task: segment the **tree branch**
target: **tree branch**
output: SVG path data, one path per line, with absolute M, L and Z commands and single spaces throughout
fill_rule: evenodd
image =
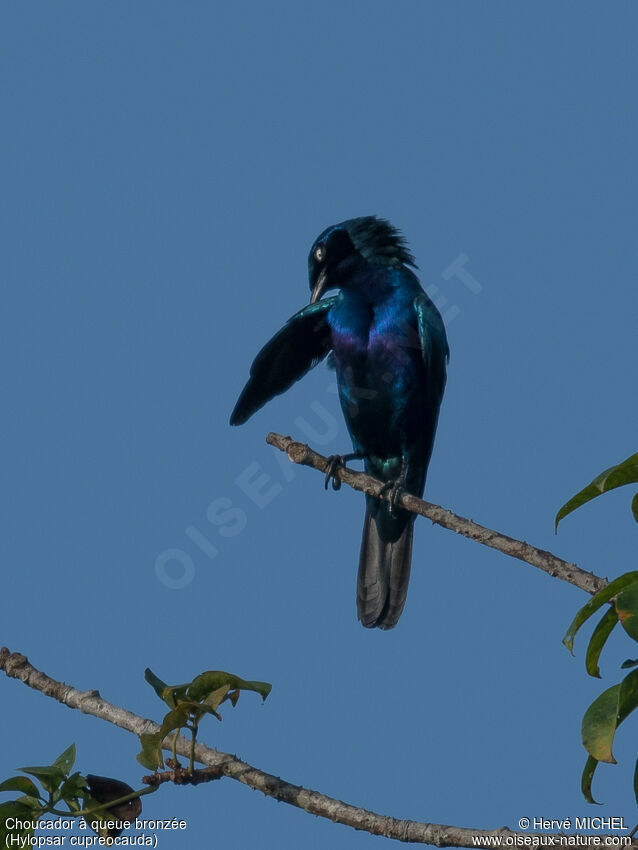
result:
M 198 762 L 207 766 L 215 776 L 226 776 L 276 799 L 298 807 L 308 812 L 357 829 L 406 842 L 429 844 L 441 847 L 471 847 L 498 837 L 502 843 L 513 846 L 561 838 L 562 833 L 516 833 L 505 827 L 492 831 L 398 819 L 377 814 L 288 782 L 251 766 L 233 755 L 217 751 L 200 743 L 196 745 L 195 756 Z M 550 553 L 487 528 L 441 507 L 404 492 L 400 498 L 401 507 L 455 532 L 537 567 L 592 594 L 606 586 L 608 581 Z M 70 707 L 102 719 L 136 735 L 159 732 L 159 725 L 103 699 L 97 690 L 83 692 L 49 677 L 32 666 L 25 656 L 11 652 L 5 647 L 0 650 L 0 667 L 6 674 Z M 292 462 L 326 472 L 327 459 L 304 444 L 275 433 L 269 433 L 266 442 L 285 453 Z M 334 475 L 354 489 L 375 497 L 389 499 L 389 494 L 383 490 L 383 483 L 363 473 L 340 466 Z M 176 746 L 181 756 L 189 757 L 191 743 L 180 735 Z M 167 751 L 172 749 L 172 736 L 162 744 Z M 162 774 L 159 781 L 167 781 L 173 777 Z M 196 780 L 205 781 L 203 770 Z M 568 840 L 573 842 L 576 836 L 570 833 Z M 638 847 L 635 841 L 630 847 Z
M 437 505 L 427 502 L 408 493 L 403 493 L 399 501 L 404 509 L 427 518 L 436 524 L 539 568 L 552 576 L 568 582 L 593 595 L 608 584 L 608 580 L 581 569 L 576 565 L 559 558 L 551 553 L 487 528 Z M 285 453 L 291 462 L 310 467 L 325 473 L 328 459 L 306 445 L 295 441 L 290 437 L 271 432 L 266 436 L 266 442 Z M 389 500 L 390 494 L 386 491 L 382 491 L 383 483 L 365 473 L 351 470 L 346 467 L 339 467 L 334 476 L 354 489 L 375 497 Z
M 172 759 L 165 759 L 166 764 L 170 769 L 166 771 L 157 772 L 142 777 L 143 784 L 156 787 L 161 784 L 168 783 L 179 785 L 196 785 L 217 780 L 222 778 L 223 774 L 218 768 L 209 767 L 204 769 L 195 769 L 191 772 L 179 764 L 174 763 Z
M 504 827 L 492 831 L 398 819 L 377 814 L 291 783 L 251 766 L 233 755 L 217 751 L 200 743 L 195 748 L 196 759 L 217 773 L 240 782 L 275 799 L 298 807 L 312 814 L 373 834 L 406 842 L 428 844 L 440 847 L 474 847 L 480 842 L 482 846 L 489 846 L 488 840 L 499 837 L 503 845 L 520 846 L 537 843 L 550 843 L 550 838 L 558 838 L 563 833 L 516 833 Z M 111 723 L 136 735 L 158 732 L 160 727 L 151 721 L 104 700 L 96 689 L 83 692 L 71 686 L 55 680 L 33 667 L 26 657 L 3 647 L 0 651 L 0 668 L 9 677 L 14 678 L 73 709 L 77 709 Z M 181 755 L 188 757 L 191 743 L 180 735 L 176 749 Z M 172 746 L 172 735 L 165 740 L 163 747 L 169 751 Z M 573 843 L 576 835 L 570 833 L 569 840 Z M 604 843 L 605 836 L 600 835 L 600 844 Z

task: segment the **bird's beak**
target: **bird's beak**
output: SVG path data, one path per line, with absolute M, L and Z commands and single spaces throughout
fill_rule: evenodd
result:
M 312 291 L 311 297 L 310 304 L 313 304 L 320 299 L 324 292 L 326 287 L 327 279 L 327 273 L 324 269 L 320 274 L 314 287 Z

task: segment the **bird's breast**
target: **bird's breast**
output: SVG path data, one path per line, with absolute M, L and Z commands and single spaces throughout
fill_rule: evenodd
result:
M 368 453 L 388 456 L 394 452 L 399 454 L 408 433 L 412 431 L 419 408 L 420 386 L 423 380 L 423 364 L 417 332 L 407 316 L 403 322 L 401 312 L 386 305 L 337 312 L 337 316 L 331 317 L 332 339 L 342 409 L 353 441 Z

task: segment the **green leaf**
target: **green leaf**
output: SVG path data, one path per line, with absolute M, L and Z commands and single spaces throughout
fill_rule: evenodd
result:
M 198 707 L 200 703 L 206 702 L 209 708 L 202 709 L 220 718 L 215 709 L 228 698 L 235 705 L 239 696 L 239 690 L 250 690 L 259 693 L 264 701 L 269 694 L 273 686 L 266 682 L 244 680 L 233 674 L 222 671 L 207 671 L 199 675 L 189 683 L 172 686 L 168 685 L 147 668 L 145 672 L 145 678 L 164 702 L 173 710 L 189 704 L 192 715 L 202 717 Z
M 631 507 L 634 518 L 638 523 L 638 491 L 634 496 L 632 500 Z
M 144 675 L 145 679 L 153 688 L 158 696 L 162 699 L 164 699 L 163 693 L 168 689 L 168 686 L 152 672 L 150 668 L 146 668 Z
M 69 803 L 72 799 L 82 797 L 86 789 L 86 779 L 79 771 L 73 774 L 65 781 L 60 789 L 60 797 Z
M 62 753 L 57 758 L 51 766 L 59 768 L 67 776 L 74 764 L 76 756 L 76 748 L 74 742 Z
M 583 744 L 588 753 L 598 761 L 616 764 L 612 751 L 612 746 L 617 724 L 619 699 L 621 687 L 620 683 L 606 690 L 589 706 L 583 718 L 581 731 Z
M 142 750 L 136 757 L 137 761 L 145 767 L 153 771 L 163 766 L 162 745 L 163 740 L 170 732 L 184 727 L 189 720 L 190 709 L 188 705 L 182 704 L 167 713 L 163 719 L 160 729 L 157 733 L 145 733 L 139 736 Z
M 37 778 L 45 789 L 50 792 L 54 792 L 65 779 L 64 773 L 57 766 L 51 765 L 38 767 L 38 766 L 18 768 L 21 771 Z
M 638 641 L 638 581 L 629 586 L 617 596 L 614 602 L 619 621 L 626 632 L 633 640 Z
M 630 483 L 638 483 L 638 452 L 619 464 L 611 467 L 600 474 L 588 485 L 580 491 L 561 507 L 556 516 L 555 523 L 555 530 L 563 518 L 587 502 L 608 491 Z M 632 501 L 632 509 L 638 522 L 638 503 L 635 507 Z
M 618 616 L 614 607 L 612 605 L 605 613 L 596 627 L 593 633 L 589 643 L 586 655 L 586 669 L 590 676 L 600 678 L 600 672 L 598 663 L 602 649 L 611 632 L 618 621 Z
M 219 717 L 216 710 L 225 699 L 230 689 L 230 685 L 226 683 L 208 695 L 203 702 L 203 705 L 211 709 L 214 714 Z
M 611 750 L 616 730 L 626 717 L 638 707 L 638 670 L 633 670 L 622 681 L 603 692 L 587 709 L 582 722 L 582 737 L 583 743 L 590 756 L 597 762 L 617 763 Z M 589 779 L 589 791 L 591 795 L 591 781 L 596 765 L 592 768 L 588 761 L 586 771 L 591 768 L 591 775 Z M 582 782 L 583 790 L 585 783 L 585 771 Z M 582 790 L 588 800 L 587 794 Z
M 159 733 L 162 741 L 170 732 L 184 727 L 188 721 L 190 712 L 190 707 L 181 703 L 177 708 L 167 713 L 163 719 Z
M 592 784 L 594 773 L 599 762 L 594 757 L 589 756 L 586 762 L 581 779 L 581 789 L 586 801 L 592 804 L 600 805 L 594 798 L 592 794 Z
M 22 830 L 14 829 L 9 830 L 6 825 L 7 819 L 12 818 L 25 821 L 38 820 L 31 807 L 20 803 L 16 801 L 8 801 L 0 805 L 0 847 L 6 847 L 11 846 L 6 839 L 18 836 L 23 837 L 32 835 L 33 829 L 26 829 Z
M 25 817 L 30 820 L 31 810 L 29 807 L 16 801 L 7 801 L 7 802 L 0 804 L 0 824 L 4 826 L 7 819 L 11 817 L 21 818 Z
M 638 705 L 638 670 L 634 670 L 626 676 L 621 683 L 618 705 L 618 714 L 617 725 L 620 725 L 624 720 Z
M 634 667 L 638 665 L 638 659 L 626 659 L 621 665 L 621 669 L 628 669 Z
M 616 578 L 592 597 L 577 613 L 569 627 L 563 639 L 563 643 L 573 655 L 573 641 L 577 632 L 587 619 L 593 615 L 605 602 L 609 602 L 614 596 L 634 582 L 638 582 L 638 571 L 633 571 L 624 574 Z
M 161 744 L 163 739 L 159 733 L 144 733 L 139 736 L 142 749 L 136 756 L 136 760 L 145 768 L 155 771 L 163 766 L 163 760 Z
M 165 683 L 150 670 L 150 668 L 146 668 L 145 673 L 145 679 L 153 688 L 158 696 L 171 708 L 175 708 L 179 699 L 185 695 L 190 683 L 183 684 L 174 686 L 170 686 Z
M 26 777 L 14 777 L 6 780 L 0 784 L 0 791 L 19 791 L 31 797 L 39 798 L 40 796 L 36 785 L 29 779 Z
M 31 796 L 23 795 L 16 799 L 16 803 L 23 805 L 31 810 L 31 818 L 37 819 L 44 811 L 46 807 L 41 800 Z
M 214 709 L 208 705 L 205 702 L 200 704 L 198 711 L 194 716 L 193 720 L 193 724 L 197 726 L 199 722 L 206 714 L 210 714 L 220 721 L 222 720 L 222 716 Z
M 229 689 L 236 690 L 249 690 L 259 693 L 264 701 L 272 690 L 272 684 L 258 681 L 248 681 L 229 673 L 222 671 L 207 671 L 195 677 L 188 689 L 188 697 L 200 701 L 205 699 L 212 693 L 227 684 Z

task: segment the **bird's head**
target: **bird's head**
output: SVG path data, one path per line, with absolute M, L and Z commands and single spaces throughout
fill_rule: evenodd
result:
M 312 247 L 308 258 L 310 288 L 312 292 L 311 303 L 317 302 L 328 289 L 340 288 L 347 284 L 348 276 L 366 264 L 392 266 L 410 265 L 416 267 L 415 261 L 400 232 L 387 221 L 372 215 L 348 220 L 328 228 L 317 238 Z

